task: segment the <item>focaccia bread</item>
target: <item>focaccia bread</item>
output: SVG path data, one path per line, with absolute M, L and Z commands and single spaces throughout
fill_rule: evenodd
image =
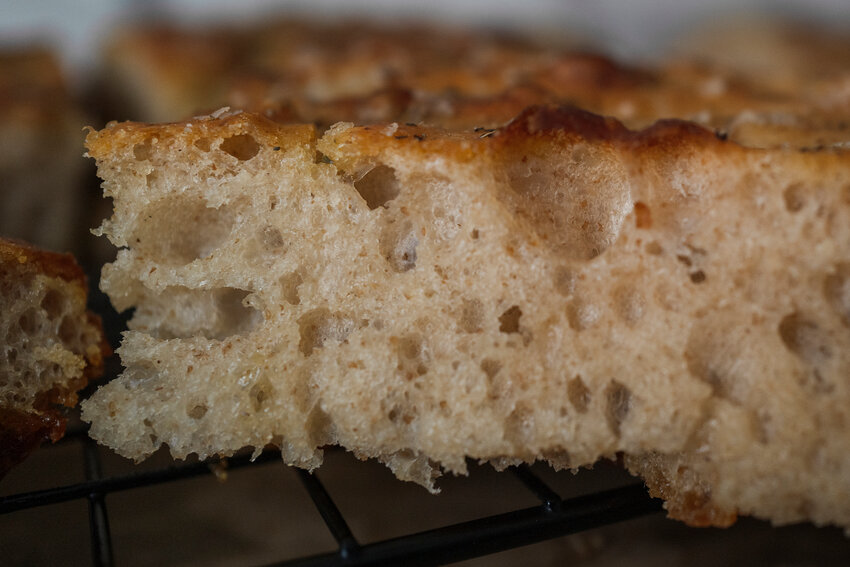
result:
M 111 351 L 104 338 L 99 317 L 86 310 L 87 285 L 83 272 L 70 255 L 44 251 L 20 242 L 0 238 L 0 364 L 0 477 L 45 441 L 55 442 L 64 435 L 66 420 L 60 408 L 76 406 L 78 393 L 92 379 L 101 375 L 105 356 Z
M 834 39 L 834 49 L 796 49 L 793 69 L 786 65 L 787 58 L 776 54 L 772 61 L 772 71 L 745 74 L 719 60 L 671 60 L 652 65 L 627 65 L 567 45 L 538 42 L 485 32 L 420 26 L 279 21 L 250 27 L 190 28 L 151 26 L 126 29 L 116 33 L 105 54 L 107 85 L 124 105 L 111 116 L 156 122 L 180 120 L 225 106 L 258 112 L 278 122 L 317 124 L 322 130 L 341 120 L 363 125 L 382 122 L 421 123 L 455 129 L 502 127 L 523 110 L 533 104 L 567 104 L 616 118 L 632 129 L 646 128 L 659 119 L 678 118 L 694 121 L 751 147 L 817 147 L 842 142 L 850 138 L 850 105 L 847 101 L 847 58 L 828 57 L 848 47 Z M 770 81 L 766 75 L 778 76 L 780 70 L 794 80 Z M 816 81 L 807 81 L 806 69 L 820 69 Z M 830 65 L 818 64 L 821 59 L 834 60 Z
M 411 24 L 384 25 L 364 21 L 274 20 L 249 26 L 185 27 L 158 24 L 129 27 L 115 31 L 103 54 L 104 87 L 113 93 L 115 117 L 157 122 L 179 120 L 229 104 L 239 104 L 246 97 L 259 97 L 267 104 L 290 100 L 305 106 L 400 89 L 434 93 L 452 91 L 468 96 L 496 94 L 517 83 L 518 78 L 550 62 L 555 54 L 532 40 L 489 32 Z
M 0 236 L 18 238 L 52 250 L 80 252 L 81 240 L 85 236 L 82 220 L 85 200 L 82 173 L 87 165 L 82 153 L 84 117 L 70 93 L 57 60 L 49 51 L 37 47 L 17 50 L 4 50 L 0 55 L 0 194 Z
M 779 524 L 804 520 L 850 527 L 850 164 L 847 149 L 746 148 L 693 123 L 667 120 L 634 132 L 617 121 L 568 107 L 534 106 L 497 131 L 453 130 L 393 123 L 359 127 L 341 123 L 319 137 L 311 125 L 281 125 L 254 114 L 234 111 L 165 126 L 115 122 L 86 140 L 116 211 L 100 230 L 119 248 L 117 260 L 104 268 L 101 285 L 119 310 L 136 308 L 119 352 L 126 371 L 82 404 L 92 437 L 130 458 L 142 460 L 165 444 L 175 457 L 226 455 L 245 447 L 279 446 L 287 463 L 311 469 L 320 465 L 323 445 L 339 444 L 361 457 L 383 460 L 398 476 L 434 489 L 439 472 L 465 473 L 468 458 L 504 465 L 541 460 L 572 469 L 623 453 L 629 469 L 643 476 L 674 517 L 696 525 L 729 525 L 738 514 L 759 516 Z

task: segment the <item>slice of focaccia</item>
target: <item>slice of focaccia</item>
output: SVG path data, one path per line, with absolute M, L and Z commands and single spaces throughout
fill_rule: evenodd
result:
M 89 381 L 102 373 L 104 358 L 110 350 L 102 333 L 100 318 L 86 311 L 87 284 L 83 272 L 70 255 L 43 251 L 22 243 L 0 238 L 0 363 L 0 477 L 45 441 L 56 441 L 64 435 L 65 419 L 60 411 L 61 406 L 74 406 L 77 402 L 77 394 Z
M 618 454 L 666 501 L 670 515 L 693 524 L 728 525 L 740 513 L 784 523 L 807 520 L 850 527 L 850 154 L 841 150 L 746 149 L 692 123 L 669 121 L 633 132 L 616 121 L 567 107 L 533 107 L 497 131 L 452 131 L 393 123 L 362 127 L 339 124 L 317 139 L 312 126 L 281 126 L 257 115 L 239 112 L 168 125 L 116 124 L 89 135 L 87 145 L 116 209 L 100 230 L 120 249 L 116 261 L 103 269 L 102 286 L 119 310 L 136 308 L 119 353 L 127 370 L 82 405 L 93 437 L 129 458 L 144 459 L 165 443 L 175 457 L 226 455 L 245 447 L 279 446 L 287 463 L 312 469 L 322 462 L 322 445 L 339 444 L 359 456 L 383 460 L 397 475 L 432 489 L 440 470 L 464 474 L 468 457 L 503 465 L 544 459 L 557 467 L 581 467 Z

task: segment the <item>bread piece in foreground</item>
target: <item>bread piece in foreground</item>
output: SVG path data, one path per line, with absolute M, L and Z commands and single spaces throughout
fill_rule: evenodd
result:
M 110 350 L 104 338 L 99 317 L 86 310 L 87 285 L 83 272 L 70 255 L 43 251 L 20 242 L 0 238 L 0 364 L 0 477 L 45 441 L 55 442 L 65 434 L 65 419 L 59 407 L 76 405 L 78 393 L 90 380 L 102 374 L 104 358 Z
M 230 454 L 244 447 L 280 446 L 286 463 L 313 469 L 322 461 L 322 445 L 339 444 L 361 457 L 381 459 L 400 477 L 430 488 L 441 470 L 463 474 L 469 457 L 500 465 L 542 459 L 558 467 L 581 467 L 620 453 L 666 501 L 670 515 L 694 524 L 728 525 L 741 513 L 780 523 L 804 520 L 850 527 L 850 359 L 850 154 L 841 150 L 804 151 L 746 149 L 694 124 L 669 120 L 642 131 L 629 131 L 616 121 L 569 108 L 537 107 L 495 132 L 466 132 L 393 124 L 361 127 L 339 124 L 317 140 L 310 126 L 282 126 L 252 114 L 238 113 L 171 125 L 115 124 L 89 135 L 88 146 L 116 211 L 101 229 L 119 249 L 117 261 L 105 267 L 101 284 L 119 310 L 137 308 L 119 352 L 127 370 L 82 404 L 93 437 L 129 458 L 143 459 L 166 443 L 174 456 Z

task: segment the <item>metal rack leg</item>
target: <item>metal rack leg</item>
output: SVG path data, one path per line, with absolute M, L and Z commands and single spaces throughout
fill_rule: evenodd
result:
M 87 496 L 89 504 L 89 517 L 92 551 L 92 562 L 95 567 L 112 567 L 114 562 L 110 531 L 105 502 L 105 495 L 100 491 L 91 493 Z M 85 470 L 87 481 L 100 480 L 102 476 L 100 459 L 95 442 L 90 439 L 84 439 L 84 448 Z
M 337 541 L 339 548 L 339 556 L 343 559 L 348 559 L 358 552 L 359 546 L 344 518 L 324 487 L 315 475 L 302 469 L 295 469 L 300 479 L 328 527 Z

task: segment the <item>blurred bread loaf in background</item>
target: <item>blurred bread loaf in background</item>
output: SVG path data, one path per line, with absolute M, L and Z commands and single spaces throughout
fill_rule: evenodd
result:
M 86 123 L 80 104 L 72 94 L 56 54 L 46 48 L 34 47 L 6 47 L 0 53 L 0 184 L 0 237 L 19 238 L 54 251 L 81 253 L 87 238 L 88 212 L 94 203 L 85 187 L 85 173 L 91 170 L 82 155 L 83 127 Z
M 425 25 L 278 20 L 251 27 L 221 26 L 210 28 L 160 24 L 130 26 L 117 31 L 107 43 L 102 71 L 115 117 L 153 122 L 180 120 L 225 106 L 258 112 L 278 122 L 314 123 L 322 130 L 341 120 L 361 124 L 398 121 L 439 125 L 451 128 L 501 127 L 531 104 L 567 104 L 616 118 L 631 128 L 645 128 L 660 119 L 677 118 L 695 121 L 748 146 L 771 147 L 785 146 L 812 147 L 834 144 L 846 138 L 850 121 L 846 67 L 836 55 L 850 43 L 845 36 L 835 35 L 810 44 L 794 42 L 794 65 L 787 65 L 785 52 L 753 49 L 746 53 L 761 52 L 758 67 L 736 65 L 713 46 L 720 44 L 733 54 L 741 41 L 737 30 L 696 33 L 687 47 L 669 48 L 669 55 L 652 63 L 620 61 L 585 50 L 569 33 L 557 43 L 549 36 L 535 40 L 526 36 Z M 762 34 L 750 40 L 760 46 L 761 35 L 783 37 L 798 27 L 776 22 L 761 24 Z M 712 41 L 695 39 L 706 34 Z

